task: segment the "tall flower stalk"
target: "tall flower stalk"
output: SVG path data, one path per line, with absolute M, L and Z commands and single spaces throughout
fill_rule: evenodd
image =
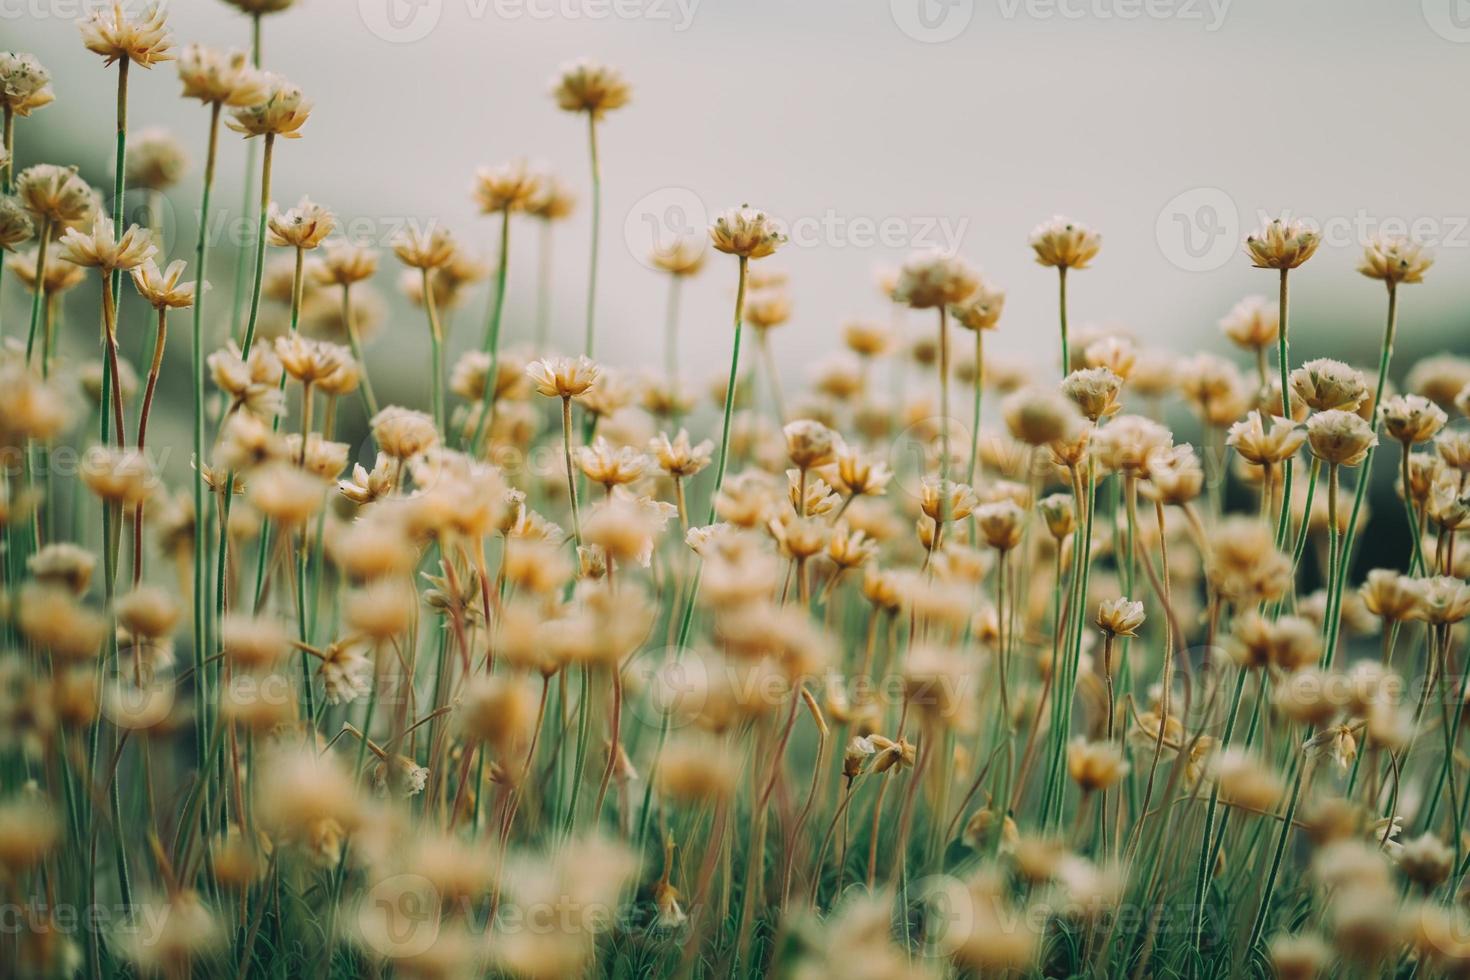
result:
M 1058 296 L 1061 354 L 1061 373 L 1064 378 L 1073 368 L 1069 342 L 1067 290 L 1067 274 L 1069 270 L 1086 268 L 1100 250 L 1101 237 L 1086 225 L 1058 216 L 1039 225 L 1032 231 L 1029 242 L 1038 264 L 1058 269 Z
M 616 69 L 586 60 L 564 66 L 553 87 L 553 95 L 559 107 L 565 111 L 586 114 L 591 178 L 590 223 L 590 244 L 584 344 L 582 353 L 589 358 L 595 356 L 595 321 L 601 214 L 602 180 L 598 141 L 598 123 L 607 112 L 620 108 L 627 104 L 631 95 L 631 88 Z

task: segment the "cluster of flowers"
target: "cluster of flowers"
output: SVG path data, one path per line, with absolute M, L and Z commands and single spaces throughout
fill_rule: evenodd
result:
M 1376 373 L 1324 358 L 1290 362 L 1288 281 L 1320 244 L 1309 227 L 1276 220 L 1244 242 L 1253 265 L 1278 273 L 1279 299 L 1245 298 L 1219 324 L 1250 363 L 1143 348 L 1122 329 L 1068 328 L 1068 278 L 1100 254 L 1098 233 L 1059 217 L 1032 232 L 1036 262 L 1057 272 L 1061 369 L 1038 373 L 985 353 L 1006 295 L 956 255 L 917 254 L 878 283 L 890 317 L 850 322 L 800 398 L 786 400 L 771 337 L 793 315 L 785 274 L 751 267 L 786 243 L 774 219 L 744 204 L 650 257 L 670 288 L 664 365 L 641 376 L 596 360 L 599 124 L 631 99 L 619 72 L 584 60 L 554 81 L 556 105 L 588 122 L 592 233 L 582 353 L 551 349 L 549 264 L 541 264 L 533 336 L 502 344 L 512 218 L 537 220 L 544 238 L 577 207 L 564 181 L 516 161 L 475 173 L 473 200 L 499 224 L 499 257 L 483 263 L 438 225 L 404 230 L 392 244 L 404 293 L 428 327 L 430 391 L 421 406 L 378 403 L 370 348 L 386 308 L 373 286 L 381 256 L 310 198 L 282 211 L 270 195 L 276 141 L 300 138 L 313 106 L 298 88 L 258 67 L 261 22 L 292 0 L 229 0 L 255 21 L 255 56 L 173 44 L 161 10 L 108 5 L 80 24 L 85 46 L 116 68 L 119 107 L 112 207 L 72 167 L 12 165 L 16 123 L 53 102 L 48 73 L 31 55 L 0 53 L 0 248 L 31 297 L 29 326 L 0 349 L 0 534 L 0 868 L 26 925 L 0 937 L 7 976 L 379 974 L 413 977 L 778 974 L 886 978 L 1192 972 L 1206 959 L 1243 971 L 1264 955 L 1279 976 L 1470 971 L 1465 884 L 1470 787 L 1462 761 L 1470 555 L 1470 358 L 1440 354 L 1390 382 L 1400 286 L 1421 283 L 1432 259 L 1409 240 L 1369 242 L 1359 271 L 1387 287 L 1387 319 Z M 127 132 L 129 72 L 169 61 L 210 120 L 192 283 L 158 228 L 122 225 L 128 187 L 162 196 L 185 177 L 187 156 L 166 132 Z M 233 302 L 205 318 L 209 215 L 222 120 L 257 147 L 259 214 Z M 679 296 L 714 250 L 735 260 L 730 366 L 703 407 L 679 377 Z M 155 402 L 189 395 L 192 470 L 171 486 L 146 442 Z M 127 359 L 123 272 L 155 316 L 144 394 Z M 494 275 L 480 343 L 447 362 L 452 316 Z M 1397 444 L 1399 514 L 1369 513 L 1370 476 L 1380 441 Z M 97 271 L 100 358 L 74 359 L 89 330 L 62 299 Z M 129 912 L 118 930 L 67 931 L 55 909 L 115 901 Z M 171 313 L 190 315 L 188 384 L 163 382 Z M 1366 527 L 1400 565 L 1357 572 Z M 968 424 L 953 419 L 954 385 L 968 386 Z M 758 373 L 740 360 L 746 328 L 755 330 Z

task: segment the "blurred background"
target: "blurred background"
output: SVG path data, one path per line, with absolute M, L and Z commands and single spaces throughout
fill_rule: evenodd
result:
M 772 211 L 792 228 L 793 243 L 759 267 L 788 272 L 795 315 L 772 337 L 788 388 L 801 383 L 811 361 L 836 345 L 844 319 L 889 316 L 874 275 L 918 247 L 954 248 L 1009 292 L 1006 313 L 989 349 L 1049 366 L 1055 355 L 1055 272 L 1035 265 L 1025 241 L 1033 225 L 1060 212 L 1102 232 L 1101 256 L 1070 283 L 1073 322 L 1123 324 L 1142 341 L 1231 353 L 1215 323 L 1243 294 L 1274 291 L 1274 275 L 1251 268 L 1238 243 L 1266 217 L 1286 212 L 1322 227 L 1325 247 L 1293 280 L 1293 361 L 1329 353 L 1363 366 L 1374 362 L 1382 328 L 1384 289 L 1354 273 L 1364 238 L 1385 230 L 1433 244 L 1439 261 L 1425 284 L 1404 291 L 1397 376 L 1421 354 L 1470 346 L 1470 201 L 1464 194 L 1464 137 L 1448 98 L 1462 90 L 1470 44 L 1470 5 L 1452 0 L 845 0 L 307 0 L 263 20 L 264 65 L 301 85 L 316 104 L 302 140 L 279 143 L 273 196 L 285 208 L 307 193 L 384 246 L 406 221 L 440 222 L 490 260 L 497 222 L 478 214 L 469 194 L 473 169 L 523 156 L 557 171 L 578 194 L 577 212 L 554 228 L 552 338 L 561 348 L 579 352 L 588 250 L 588 162 L 584 118 L 559 111 L 548 93 L 559 64 L 584 55 L 622 68 L 634 98 L 599 127 L 605 190 L 598 354 L 629 367 L 659 363 L 666 288 L 645 257 L 660 236 L 699 230 L 716 211 L 745 201 Z M 95 185 L 109 184 L 114 73 L 82 48 L 74 22 L 87 0 L 5 0 L 5 43 L 35 53 L 53 72 L 56 104 L 18 123 L 18 162 L 77 163 Z M 191 259 L 207 114 L 181 98 L 172 65 L 133 73 L 130 127 L 167 126 L 193 153 L 192 167 L 161 207 L 168 252 Z M 423 318 L 398 292 L 399 265 L 386 248 L 377 282 L 387 307 L 368 359 L 386 400 L 421 398 L 427 334 Z M 685 292 L 682 335 L 686 378 L 711 378 L 727 365 L 735 262 L 717 254 Z M 173 2 L 169 22 L 176 41 L 248 48 L 250 19 L 222 1 Z M 512 343 L 531 337 L 539 242 L 531 220 L 513 225 L 505 336 Z M 221 229 L 240 224 L 247 145 L 226 134 L 216 195 Z M 210 318 L 223 336 L 239 228 L 212 239 Z M 477 343 L 488 297 L 482 284 L 453 315 L 452 354 Z M 146 321 L 138 310 L 124 320 L 125 348 L 139 363 Z M 7 322 L 24 314 L 13 279 L 3 293 Z M 92 357 L 92 331 L 71 326 L 77 353 Z M 67 300 L 90 319 L 96 299 L 79 289 Z M 173 344 L 169 363 L 187 364 L 187 343 Z

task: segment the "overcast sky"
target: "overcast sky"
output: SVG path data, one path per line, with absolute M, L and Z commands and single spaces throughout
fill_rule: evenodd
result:
M 476 214 L 467 193 L 473 168 L 522 156 L 550 164 L 577 188 L 581 207 L 557 234 L 558 334 L 570 348 L 579 335 L 588 238 L 586 128 L 549 99 L 549 81 L 560 63 L 584 55 L 621 67 L 635 89 L 633 103 L 601 126 L 605 192 L 601 321 L 607 356 L 630 364 L 654 360 L 660 344 L 663 283 L 640 262 L 654 227 L 703 226 L 705 214 L 746 200 L 787 220 L 797 241 L 766 263 L 790 272 L 796 315 L 777 340 L 786 372 L 798 376 L 804 358 L 831 345 L 844 318 L 882 312 L 872 271 L 921 245 L 953 246 L 1010 293 L 996 346 L 1050 361 L 1054 343 L 1054 274 L 1033 264 L 1025 239 L 1034 224 L 1058 212 L 1091 224 L 1104 235 L 1100 258 L 1072 284 L 1074 320 L 1124 322 L 1143 337 L 1220 347 L 1213 324 L 1240 295 L 1273 289 L 1271 275 L 1250 268 L 1237 243 L 1266 213 L 1293 212 L 1323 224 L 1329 244 L 1293 281 L 1297 329 L 1365 363 L 1378 344 L 1383 290 L 1353 274 L 1363 235 L 1397 227 L 1439 244 L 1431 279 L 1404 299 L 1405 340 L 1412 348 L 1417 324 L 1463 332 L 1470 293 L 1470 221 L 1462 99 L 1470 60 L 1470 15 L 1457 18 L 1454 0 L 504 0 L 309 0 L 265 22 L 265 64 L 299 83 L 317 103 L 303 139 L 280 146 L 275 198 L 288 204 L 305 192 L 348 217 L 388 226 L 402 219 L 444 221 L 461 239 L 488 246 L 494 226 Z M 6 44 L 35 51 L 53 70 L 58 103 L 19 125 L 22 146 L 41 146 L 60 162 L 83 161 L 93 181 L 106 181 L 114 74 L 82 49 L 72 20 L 83 0 L 0 0 Z M 708 374 L 728 356 L 728 316 L 735 262 L 715 260 L 688 292 L 685 347 L 691 367 Z M 180 100 L 172 66 L 134 74 L 132 125 L 165 124 L 202 151 L 205 114 Z M 170 18 L 177 40 L 245 46 L 248 21 L 216 0 L 175 0 Z M 535 257 L 533 227 L 513 228 L 509 331 L 528 335 Z M 224 202 L 239 202 L 243 145 L 229 138 L 221 171 Z M 388 343 L 421 348 L 423 325 L 404 315 Z M 461 343 L 477 333 L 484 303 L 477 296 L 459 327 Z M 175 201 L 187 216 L 195 206 L 197 171 Z

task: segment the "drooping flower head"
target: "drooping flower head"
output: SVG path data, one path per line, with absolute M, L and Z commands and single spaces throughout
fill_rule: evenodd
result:
M 86 48 L 103 57 L 107 66 L 123 58 L 144 68 L 173 59 L 171 38 L 166 27 L 166 11 L 160 4 L 151 4 L 135 15 L 128 12 L 121 0 L 113 0 L 110 9 L 96 9 L 78 24 Z

